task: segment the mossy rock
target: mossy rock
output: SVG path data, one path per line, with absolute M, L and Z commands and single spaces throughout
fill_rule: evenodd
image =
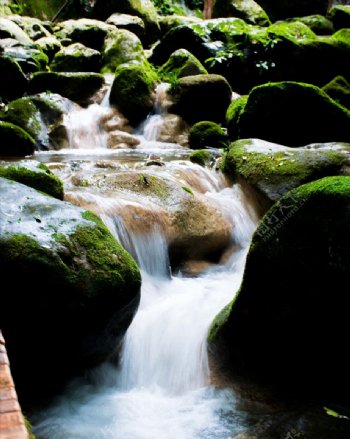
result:
M 209 121 L 202 121 L 197 123 L 192 126 L 189 132 L 189 147 L 192 149 L 201 149 L 207 147 L 217 148 L 221 148 L 226 147 L 227 136 L 225 130 L 221 126 L 216 123 Z
M 8 162 L 0 162 L 0 177 L 6 178 L 26 185 L 61 200 L 63 200 L 64 193 L 63 184 L 61 180 L 51 172 L 45 164 L 32 160 L 24 160 L 26 161 Z
M 259 0 L 259 3 L 273 21 L 287 18 L 318 14 L 322 15 L 326 15 L 328 7 L 328 0 L 293 0 L 292 2 L 288 0 L 279 0 L 278 2 L 274 0 Z
M 27 74 L 47 69 L 49 59 L 47 56 L 41 49 L 37 44 L 31 43 L 22 43 L 17 41 L 13 39 L 7 39 L 5 40 L 0 40 L 0 44 L 3 48 L 3 55 L 9 57 L 16 60 L 25 74 Z
M 152 109 L 154 98 L 153 94 L 158 79 L 157 75 L 152 69 L 148 62 L 141 64 L 136 64 L 122 65 L 117 68 L 110 95 L 110 103 L 117 106 L 123 114 L 134 126 L 142 121 Z
M 60 39 L 70 39 L 74 43 L 80 43 L 87 47 L 100 51 L 101 51 L 105 38 L 109 32 L 113 31 L 114 27 L 98 20 L 83 18 L 76 20 L 67 20 L 59 23 L 55 28 L 55 35 Z
M 173 29 L 180 26 L 197 23 L 201 23 L 202 21 L 200 18 L 192 16 L 188 16 L 176 15 L 177 14 L 173 15 L 163 16 L 159 17 L 159 22 L 162 38 L 168 32 Z
M 201 149 L 201 150 L 194 151 L 190 154 L 190 158 L 189 156 L 191 162 L 199 165 L 204 167 L 210 165 L 211 162 L 213 158 L 213 156 L 210 151 Z
M 114 354 L 137 307 L 139 298 L 140 274 L 135 262 L 114 238 L 106 227 L 96 215 L 72 205 L 40 193 L 33 189 L 16 182 L 0 178 L 1 207 L 0 226 L 2 231 L 0 239 L 2 302 L 0 313 L 2 329 L 6 338 L 9 357 L 15 359 L 11 364 L 17 391 L 24 407 L 29 400 L 31 406 L 42 396 L 52 395 L 71 377 L 110 358 Z
M 247 103 L 248 95 L 244 95 L 234 100 L 229 106 L 226 113 L 226 124 L 228 132 L 230 138 L 235 139 L 239 138 L 239 121 L 242 114 Z
M 336 5 L 332 7 L 328 13 L 328 16 L 333 23 L 334 26 L 336 30 L 342 29 L 350 27 L 350 5 Z
M 96 73 L 67 73 L 45 72 L 40 72 L 32 75 L 29 86 L 30 93 L 34 94 L 48 91 L 59 94 L 81 105 L 88 105 L 91 101 L 92 96 L 104 85 L 105 81 L 103 75 Z
M 146 29 L 146 38 L 149 43 L 156 41 L 159 35 L 158 15 L 155 6 L 151 0 L 143 0 L 142 2 L 139 0 L 118 0 L 117 4 L 114 0 L 96 0 L 94 7 L 93 15 L 101 20 L 105 20 L 114 13 L 120 13 L 132 15 L 140 17 L 144 21 Z
M 26 33 L 15 23 L 11 20 L 7 18 L 3 17 L 0 17 L 0 37 L 1 39 L 6 38 L 12 38 L 22 43 L 31 43 L 32 41 Z
M 170 74 L 175 76 L 177 78 L 188 76 L 192 76 L 202 74 L 206 74 L 208 73 L 204 66 L 200 62 L 197 58 L 185 49 L 179 49 L 170 56 L 168 60 L 164 65 L 160 67 L 159 71 L 160 75 L 164 75 L 165 77 Z
M 34 17 L 15 15 L 11 15 L 10 19 L 20 27 L 31 40 L 35 41 L 39 39 L 44 37 L 48 37 L 52 36 L 51 32 L 47 28 L 47 23 L 43 22 L 39 19 Z
M 188 76 L 180 79 L 169 95 L 172 101 L 169 111 L 173 113 L 178 114 L 190 123 L 194 123 L 205 120 L 220 123 L 224 120 L 226 111 L 231 101 L 232 95 L 232 91 L 230 86 L 225 78 L 219 75 L 204 75 Z
M 11 100 L 21 96 L 25 91 L 28 85 L 28 81 L 23 71 L 18 63 L 14 58 L 2 56 L 0 52 L 0 97 L 5 100 Z
M 307 84 L 292 82 L 282 82 L 278 83 L 271 83 L 256 87 L 250 93 L 246 104 L 239 118 L 238 125 L 239 138 L 258 138 L 289 146 L 299 146 L 319 142 L 350 142 L 350 112 L 334 101 L 323 91 L 317 87 Z
M 270 21 L 268 16 L 261 6 L 253 0 L 216 0 L 214 4 L 213 11 L 213 18 L 222 17 L 237 17 L 242 19 L 246 21 L 247 23 L 255 25 L 266 26 L 270 24 Z
M 36 41 L 36 43 L 45 54 L 47 55 L 49 62 L 51 62 L 56 53 L 60 51 L 62 47 L 62 46 L 58 39 L 52 36 L 48 37 L 43 37 Z
M 337 76 L 337 77 L 327 84 L 322 88 L 331 98 L 348 109 L 350 110 L 350 85 L 345 78 L 341 76 Z
M 99 51 L 89 48 L 80 43 L 75 43 L 65 47 L 56 53 L 50 65 L 51 71 L 64 72 L 99 72 L 101 67 L 102 57 Z
M 114 26 L 118 28 L 118 29 L 122 29 L 127 30 L 133 33 L 142 41 L 144 40 L 146 31 L 144 21 L 139 17 L 127 14 L 115 13 L 110 16 L 106 21 L 106 23 Z
M 335 30 L 332 21 L 326 17 L 322 15 L 317 14 L 315 15 L 311 15 L 302 17 L 298 17 L 291 19 L 285 21 L 289 22 L 294 21 L 300 22 L 304 24 L 310 28 L 316 35 L 332 35 Z
M 31 137 L 28 133 L 18 126 L 11 123 L 0 121 L 0 157 L 22 157 L 33 154 L 35 150 L 36 146 L 35 140 Z
M 103 60 L 102 73 L 114 73 L 116 69 L 119 65 L 133 62 L 138 63 L 146 63 L 146 57 L 141 42 L 137 36 L 128 30 L 116 30 L 109 33 L 105 40 L 104 45 L 102 50 Z
M 350 46 L 350 29 L 348 28 L 344 28 L 346 29 L 341 29 L 337 31 L 337 32 L 333 34 L 333 39 L 337 42 L 338 42 L 347 46 Z
M 248 256 L 242 285 L 235 301 L 229 305 L 212 326 L 210 338 L 217 346 L 216 359 L 225 358 L 227 367 L 232 371 L 237 369 L 266 384 L 275 386 L 280 392 L 297 394 L 299 398 L 307 395 L 313 399 L 321 397 L 323 401 L 333 398 L 347 401 L 350 385 L 348 374 L 350 363 L 345 349 L 349 327 L 346 286 L 350 261 L 349 245 L 350 241 L 350 177 L 327 177 L 299 187 L 285 194 L 263 217 L 253 237 Z
M 350 163 L 349 157 L 350 149 L 350 144 L 334 144 L 330 143 L 310 145 L 306 147 L 292 148 L 267 142 L 257 139 L 246 139 L 233 142 L 224 157 L 222 164 L 223 170 L 232 178 L 242 177 L 271 203 L 275 202 L 288 191 L 303 184 L 328 176 L 337 176 L 347 172 L 346 170 Z

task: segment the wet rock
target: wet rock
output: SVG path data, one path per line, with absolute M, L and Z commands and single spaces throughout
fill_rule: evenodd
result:
M 0 38 L 12 38 L 22 43 L 31 43 L 32 41 L 26 33 L 15 23 L 9 19 L 8 18 L 0 17 Z
M 185 49 L 179 49 L 171 55 L 166 63 L 160 67 L 159 72 L 166 75 L 168 74 L 174 75 L 178 78 L 202 74 L 207 74 L 207 71 L 197 58 Z
M 65 47 L 56 53 L 50 65 L 52 71 L 63 72 L 99 72 L 101 65 L 101 54 L 96 50 L 87 47 L 80 43 L 75 43 Z
M 244 20 L 248 23 L 263 26 L 271 24 L 269 18 L 266 13 L 261 7 L 258 3 L 253 0 L 241 0 L 237 1 L 227 0 L 216 0 L 214 4 L 213 11 L 213 18 L 222 17 L 235 17 L 240 18 Z
M 0 157 L 22 157 L 33 154 L 36 146 L 35 141 L 28 133 L 18 126 L 11 123 L 0 121 Z
M 116 149 L 119 148 L 134 148 L 141 143 L 140 142 L 140 141 L 137 137 L 130 134 L 126 132 L 120 131 L 114 131 L 110 133 L 109 132 L 107 139 L 107 144 L 108 148 Z
M 115 26 L 119 29 L 124 29 L 129 31 L 133 33 L 142 41 L 145 36 L 145 25 L 143 20 L 139 17 L 132 15 L 116 13 L 110 16 L 106 21 L 106 23 Z
M 113 356 L 137 306 L 140 283 L 139 271 L 134 261 L 112 236 L 100 219 L 91 213 L 70 204 L 42 194 L 33 189 L 16 182 L 0 178 L 1 205 L 0 225 L 2 232 L 0 242 L 1 265 L 0 272 L 3 291 L 0 313 L 1 325 L 6 337 L 9 356 L 12 360 L 12 371 L 21 401 L 30 401 L 31 406 L 39 399 L 55 392 L 70 378 L 88 368 L 98 364 Z
M 23 95 L 28 85 L 28 81 L 22 69 L 18 63 L 14 58 L 3 56 L 0 52 L 0 96 L 4 99 L 9 101 L 17 98 Z

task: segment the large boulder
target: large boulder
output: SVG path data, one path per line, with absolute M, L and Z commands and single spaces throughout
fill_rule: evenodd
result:
M 350 160 L 350 144 L 336 144 L 332 143 L 309 145 L 305 147 L 292 148 L 267 142 L 259 139 L 243 139 L 232 143 L 223 160 L 222 169 L 232 178 L 242 178 L 252 186 L 272 204 L 288 191 L 302 184 L 328 176 L 347 174 L 349 170 Z
M 17 125 L 11 123 L 0 121 L 0 157 L 22 157 L 33 154 L 35 150 L 36 146 L 35 140 L 25 131 Z
M 103 75 L 96 73 L 72 73 L 40 72 L 33 75 L 30 81 L 29 88 L 30 93 L 34 94 L 48 91 L 58 94 L 84 106 L 93 102 L 93 97 L 102 87 L 106 83 Z
M 333 23 L 336 30 L 337 30 L 350 27 L 350 5 L 336 5 L 329 10 L 328 16 L 331 20 Z
M 185 49 L 178 49 L 171 55 L 166 63 L 159 68 L 159 73 L 166 76 L 173 75 L 177 78 L 188 76 L 192 76 L 200 74 L 206 74 L 208 73 L 204 66 L 200 62 L 195 56 Z
M 348 402 L 350 383 L 348 372 L 350 363 L 346 348 L 349 330 L 347 283 L 350 260 L 350 231 L 348 226 L 350 218 L 350 177 L 327 177 L 311 183 L 303 185 L 287 193 L 266 213 L 256 231 L 248 254 L 244 278 L 236 300 L 227 306 L 212 325 L 210 339 L 218 348 L 217 357 L 225 356 L 229 369 L 247 373 L 269 386 L 276 386 L 279 392 L 296 394 L 300 397 L 306 394 L 313 399 L 321 397 L 323 401 L 339 397 Z
M 331 98 L 348 109 L 350 110 L 350 84 L 345 78 L 341 76 L 337 76 L 331 81 L 322 88 Z
M 49 168 L 43 163 L 33 160 L 23 160 L 14 162 L 8 161 L 0 161 L 0 176 L 17 182 L 22 183 L 37 190 L 52 196 L 63 201 L 64 192 L 63 191 L 63 184 L 61 180 L 51 172 Z
M 10 57 L 2 56 L 0 53 L 0 98 L 8 101 L 14 99 L 23 95 L 28 85 L 28 81 L 22 69 L 18 63 L 14 58 Z
M 222 148 L 226 146 L 227 136 L 226 132 L 221 126 L 214 122 L 208 121 L 202 121 L 197 123 L 192 126 L 189 132 L 189 136 L 188 140 L 190 149 L 200 149 L 208 147 L 215 148 Z
M 133 62 L 141 63 L 146 62 L 146 57 L 141 42 L 137 36 L 128 30 L 121 29 L 110 32 L 104 41 L 104 45 L 102 50 L 103 62 L 102 72 L 107 73 L 114 73 L 117 67 L 122 64 Z
M 52 71 L 65 72 L 99 72 L 101 67 L 101 53 L 95 49 L 89 48 L 80 43 L 75 43 L 63 48 L 55 54 L 50 66 Z
M 225 78 L 219 75 L 207 75 L 201 75 L 189 76 L 179 79 L 177 83 L 170 89 L 168 93 L 172 103 L 169 108 L 169 112 L 178 114 L 188 122 L 193 123 L 205 120 L 209 121 L 220 122 L 224 120 L 226 111 L 231 101 L 232 95 L 232 90 Z
M 129 31 L 135 34 L 142 42 L 145 36 L 145 25 L 143 20 L 139 17 L 127 14 L 115 13 L 110 16 L 106 21 L 106 23 L 114 26 L 120 29 L 124 29 Z
M 24 402 L 28 397 L 31 403 L 59 388 L 68 378 L 113 356 L 138 304 L 140 276 L 137 266 L 128 253 L 119 245 L 99 218 L 93 214 L 70 204 L 42 194 L 22 184 L 0 178 L 0 226 L 1 230 L 0 245 L 1 264 L 0 273 L 2 287 L 0 315 L 1 326 L 7 341 L 7 347 L 18 392 Z
M 47 22 L 42 22 L 40 19 L 33 17 L 16 15 L 12 15 L 9 19 L 19 26 L 31 40 L 35 41 L 39 39 L 44 37 L 48 37 L 52 36 L 51 32 L 49 31 L 50 27 Z
M 265 26 L 270 24 L 269 18 L 266 13 L 258 3 L 253 0 L 215 0 L 212 14 L 213 18 L 222 17 L 236 17 L 244 19 L 247 23 L 256 25 Z
M 286 18 L 304 16 L 308 15 L 317 14 L 326 15 L 329 3 L 328 0 L 293 0 L 292 2 L 288 0 L 279 0 L 278 2 L 274 0 L 259 0 L 258 4 L 259 3 L 264 9 L 268 15 L 272 20 L 284 19 Z
M 86 18 L 82 18 L 77 20 L 67 20 L 59 23 L 55 28 L 55 35 L 60 39 L 65 39 L 67 38 L 71 40 L 75 43 L 80 43 L 87 47 L 100 51 L 102 48 L 104 40 L 108 33 L 114 29 L 114 27 L 100 21 Z
M 296 17 L 285 21 L 292 22 L 300 22 L 306 25 L 317 35 L 331 35 L 335 32 L 334 26 L 331 20 L 325 16 L 318 14 L 314 14 L 316 15 L 312 15 L 301 17 Z
M 3 52 L 3 56 L 10 57 L 16 60 L 21 67 L 24 73 L 28 74 L 29 73 L 35 72 L 46 69 L 49 61 L 47 56 L 41 49 L 39 45 L 32 43 L 26 43 L 18 42 L 17 40 L 9 38 L 10 39 L 6 39 L 0 40 L 0 47 Z
M 0 37 L 1 39 L 6 38 L 12 38 L 22 43 L 31 43 L 32 41 L 26 33 L 15 23 L 9 19 L 8 18 L 0 17 Z
M 121 13 L 138 16 L 144 21 L 146 28 L 146 37 L 148 42 L 155 42 L 159 34 L 158 15 L 152 0 L 143 0 L 142 2 L 138 0 L 96 0 L 93 13 L 98 19 L 105 20 L 110 17 L 114 13 Z
M 110 103 L 117 106 L 125 117 L 129 120 L 131 124 L 136 125 L 143 120 L 152 109 L 154 101 L 154 91 L 158 77 L 147 62 L 142 64 L 127 64 L 119 66 L 116 71 L 110 94 Z
M 49 133 L 61 120 L 64 112 L 61 106 L 41 96 L 28 97 L 20 98 L 9 103 L 4 110 L 0 112 L 0 120 L 18 125 L 26 131 L 36 142 L 39 149 L 49 149 Z
M 249 95 L 244 108 L 240 108 L 238 119 L 235 112 L 231 113 L 231 109 L 228 110 L 228 116 L 237 118 L 236 127 L 232 132 L 233 124 L 228 120 L 231 136 L 238 138 L 257 138 L 289 146 L 299 146 L 319 142 L 350 142 L 350 112 L 331 99 L 324 91 L 313 85 L 293 82 L 281 82 L 262 85 L 254 88 Z

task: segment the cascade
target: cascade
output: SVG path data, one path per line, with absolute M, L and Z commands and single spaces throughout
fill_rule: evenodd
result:
M 206 202 L 215 205 L 231 226 L 230 250 L 228 256 L 191 278 L 180 271 L 172 273 L 169 258 L 166 226 L 160 212 L 149 201 L 150 221 L 144 229 L 134 228 L 125 213 L 132 206 L 148 207 L 146 200 L 125 194 L 113 200 L 113 195 L 99 194 L 88 188 L 72 191 L 71 200 L 94 206 L 109 229 L 138 262 L 142 276 L 141 301 L 137 312 L 126 334 L 118 365 L 106 364 L 91 372 L 88 378 L 79 379 L 72 383 L 64 394 L 47 409 L 37 414 L 34 424 L 35 434 L 40 439 L 229 439 L 244 428 L 244 417 L 236 408 L 236 402 L 232 390 L 216 387 L 212 382 L 206 340 L 211 323 L 219 311 L 233 299 L 240 286 L 248 247 L 258 219 L 253 206 L 249 205 L 241 185 L 229 185 L 220 172 L 199 167 L 188 162 L 184 163 L 168 157 L 166 165 L 154 171 L 181 185 L 190 185 Z M 162 117 L 161 110 L 149 118 L 139 133 L 145 140 L 139 147 L 155 140 L 147 125 L 153 124 L 152 117 Z M 135 164 L 132 160 L 112 172 L 135 172 Z M 108 107 L 96 105 L 95 112 L 109 111 Z M 73 128 L 83 120 L 70 118 Z M 76 141 L 80 149 L 85 147 L 81 138 Z M 102 143 L 90 144 L 89 148 L 100 148 Z M 103 136 L 96 135 L 100 142 L 104 143 Z M 87 163 L 86 172 L 92 167 Z M 66 178 L 67 189 L 71 189 Z

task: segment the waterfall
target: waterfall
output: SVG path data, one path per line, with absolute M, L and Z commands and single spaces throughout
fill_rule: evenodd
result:
M 170 157 L 166 165 L 153 167 L 152 174 L 162 177 L 182 191 L 184 187 L 191 187 L 201 201 L 208 203 L 227 219 L 228 229 L 232 228 L 230 246 L 217 264 L 213 264 L 194 277 L 189 277 L 180 271 L 176 274 L 172 273 L 168 253 L 167 219 L 161 216 L 167 211 L 148 196 L 107 187 L 101 193 L 88 185 L 94 168 L 90 163 L 74 165 L 72 176 L 64 167 L 66 191 L 70 200 L 98 213 L 112 233 L 137 261 L 142 275 L 141 299 L 138 310 L 126 333 L 118 365 L 106 364 L 91 372 L 88 377 L 74 381 L 52 406 L 41 412 L 34 419 L 35 435 L 40 439 L 230 439 L 244 428 L 244 417 L 237 408 L 233 390 L 213 386 L 209 363 L 206 339 L 212 321 L 222 308 L 233 299 L 241 284 L 247 250 L 258 219 L 240 184 L 230 185 L 221 173 L 183 161 L 179 162 Z M 164 84 L 158 88 L 154 111 L 140 129 L 141 148 L 155 147 L 166 148 L 166 144 L 157 141 L 157 123 L 163 124 L 164 110 Z M 130 162 L 102 168 L 102 179 L 96 181 L 97 187 L 102 189 L 110 174 L 121 172 L 141 172 L 143 177 L 150 171 L 143 165 L 137 169 L 131 150 L 128 154 Z M 102 105 L 85 109 L 93 117 L 89 119 L 77 114 L 69 120 L 75 133 L 85 126 L 100 126 L 98 121 L 109 108 Z M 88 135 L 98 140 L 96 146 L 89 142 L 89 147 L 98 148 L 105 142 L 104 133 L 98 132 L 94 136 Z M 77 189 L 75 184 L 82 176 L 88 184 Z M 76 138 L 77 147 L 83 147 L 84 138 Z M 181 149 L 178 144 L 173 144 L 177 152 Z

